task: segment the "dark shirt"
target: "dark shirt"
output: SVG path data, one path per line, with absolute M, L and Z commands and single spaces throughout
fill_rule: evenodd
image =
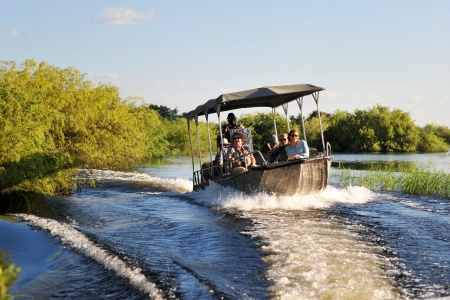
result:
M 239 124 L 237 124 L 233 126 L 233 124 L 227 124 L 222 127 L 222 132 L 228 140 L 228 141 L 232 142 L 231 139 L 230 130 L 232 129 L 243 128 L 243 126 Z
M 278 148 L 273 149 L 270 147 L 268 143 L 267 143 L 261 147 L 260 150 L 261 154 L 262 154 L 264 159 L 267 161 L 269 161 L 270 157 L 270 153 L 268 153 L 274 151 Z
M 287 155 L 285 150 L 285 146 L 280 146 L 273 150 L 270 156 L 270 162 L 287 161 Z

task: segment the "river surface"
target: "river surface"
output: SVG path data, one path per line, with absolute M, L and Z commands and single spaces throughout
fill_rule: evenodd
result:
M 17 299 L 450 299 L 450 199 L 372 191 L 362 187 L 341 187 L 337 184 L 338 170 L 333 167 L 328 188 L 318 195 L 289 197 L 264 194 L 246 195 L 229 188 L 213 185 L 200 192 L 192 192 L 190 159 L 181 158 L 158 164 L 150 164 L 137 168 L 137 172 L 85 171 L 84 177 L 95 177 L 100 181 L 95 188 L 85 187 L 67 198 L 26 195 L 1 201 L 0 210 L 0 249 L 10 254 L 13 262 L 23 269 L 10 292 Z M 448 153 L 443 155 L 333 155 L 334 162 L 347 163 L 407 162 L 434 168 L 450 173 L 450 157 Z

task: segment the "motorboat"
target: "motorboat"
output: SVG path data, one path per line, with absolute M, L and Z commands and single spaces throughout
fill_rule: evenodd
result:
M 324 88 L 308 84 L 295 84 L 293 85 L 270 86 L 223 94 L 216 98 L 207 101 L 193 110 L 183 114 L 186 117 L 191 151 L 193 178 L 193 189 L 198 190 L 206 188 L 212 182 L 248 193 L 266 192 L 282 195 L 305 195 L 321 192 L 327 187 L 331 164 L 331 145 L 325 142 L 319 108 L 319 94 Z M 280 160 L 276 162 L 267 161 L 259 150 L 253 150 L 250 135 L 247 139 L 249 153 L 255 158 L 257 163 L 256 167 L 245 166 L 245 172 L 233 173 L 231 164 L 227 162 L 221 165 L 215 165 L 211 144 L 216 139 L 211 139 L 211 135 L 208 116 L 216 114 L 220 124 L 220 113 L 228 111 L 236 111 L 247 108 L 271 108 L 274 122 L 274 133 L 278 136 L 275 117 L 277 109 L 282 108 L 290 128 L 288 116 L 288 105 L 292 102 L 297 102 L 300 112 L 304 139 L 306 139 L 305 126 L 303 115 L 303 101 L 305 96 L 312 96 L 317 108 L 317 113 L 319 120 L 322 143 L 322 149 L 310 148 L 310 156 L 293 160 Z M 208 130 L 209 158 L 202 157 L 199 130 L 198 131 L 199 117 L 205 117 Z M 242 128 L 237 130 L 245 134 L 251 134 L 250 128 Z M 198 151 L 194 151 L 194 145 L 193 138 L 197 140 Z M 191 122 L 195 122 L 196 136 L 191 128 Z M 223 137 L 222 127 L 219 126 L 220 137 Z M 198 163 L 195 157 L 198 153 Z

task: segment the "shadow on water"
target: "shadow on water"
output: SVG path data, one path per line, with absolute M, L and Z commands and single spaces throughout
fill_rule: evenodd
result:
M 28 192 L 21 192 L 19 193 L 13 193 L 6 195 L 0 195 L 0 215 L 4 215 L 20 213 L 35 215 L 44 218 L 49 218 L 59 220 L 65 217 L 62 211 L 63 202 L 66 200 L 64 198 L 49 196 Z

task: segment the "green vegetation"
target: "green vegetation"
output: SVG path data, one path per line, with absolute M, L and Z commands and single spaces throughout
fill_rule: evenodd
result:
M 400 170 L 397 167 L 387 166 L 371 168 L 371 170 L 359 171 L 347 169 L 340 169 L 339 183 L 344 186 L 363 186 L 373 190 L 392 191 L 398 191 L 410 194 L 434 196 L 450 198 L 450 174 L 436 170 L 428 170 L 416 167 L 410 167 Z
M 10 297 L 6 295 L 8 291 L 9 288 L 11 287 L 18 275 L 21 271 L 21 269 L 13 264 L 10 264 L 10 257 L 5 254 L 1 251 L 0 252 L 0 299 L 10 299 Z
M 0 194 L 15 191 L 31 191 L 49 194 L 69 194 L 77 185 L 73 178 L 79 168 L 126 170 L 134 165 L 151 159 L 190 154 L 190 146 L 185 118 L 180 117 L 177 110 L 157 105 L 137 106 L 138 98 L 121 98 L 117 87 L 104 83 L 95 84 L 85 79 L 83 74 L 71 67 L 63 69 L 51 66 L 44 62 L 38 64 L 33 60 L 27 60 L 20 67 L 14 62 L 0 61 Z M 450 138 L 450 129 L 436 125 L 428 125 L 423 128 L 416 127 L 407 113 L 377 105 L 370 110 L 357 110 L 354 114 L 338 111 L 333 114 L 321 114 L 326 138 L 337 152 L 432 152 L 447 151 Z M 255 149 L 262 145 L 267 134 L 273 133 L 273 120 L 270 112 L 242 115 L 238 122 L 251 128 Z M 308 144 L 321 150 L 322 146 L 317 113 L 313 112 L 305 119 Z M 202 155 L 209 153 L 208 130 L 206 123 L 198 122 Z M 286 118 L 276 113 L 278 133 L 287 131 Z M 218 124 L 210 124 L 212 148 L 215 149 L 215 137 L 218 132 Z M 298 118 L 291 116 L 297 122 L 290 127 L 302 132 Z M 193 151 L 197 151 L 196 134 L 193 138 Z M 195 123 L 191 122 L 191 130 L 195 132 Z
M 159 115 L 157 111 L 143 106 L 136 106 L 133 98 L 121 99 L 117 88 L 109 84 L 95 84 L 84 79 L 83 75 L 73 68 L 62 69 L 51 66 L 44 62 L 38 65 L 34 60 L 26 60 L 20 68 L 13 62 L 0 62 L 0 192 L 5 193 L 19 190 L 32 191 L 50 194 L 68 194 L 77 184 L 71 179 L 78 168 L 89 168 L 125 170 L 134 164 L 156 158 L 190 153 L 189 141 L 186 132 L 186 119 L 180 118 L 170 121 Z M 206 124 L 200 124 L 203 140 L 206 132 Z
M 445 131 L 435 126 L 420 128 L 415 125 L 407 113 L 397 109 L 391 110 L 387 107 L 376 105 L 368 110 L 356 110 L 354 114 L 342 111 L 338 111 L 327 118 L 326 127 L 324 130 L 325 140 L 331 143 L 334 151 L 339 152 L 447 152 L 449 147 L 450 134 L 449 130 Z

